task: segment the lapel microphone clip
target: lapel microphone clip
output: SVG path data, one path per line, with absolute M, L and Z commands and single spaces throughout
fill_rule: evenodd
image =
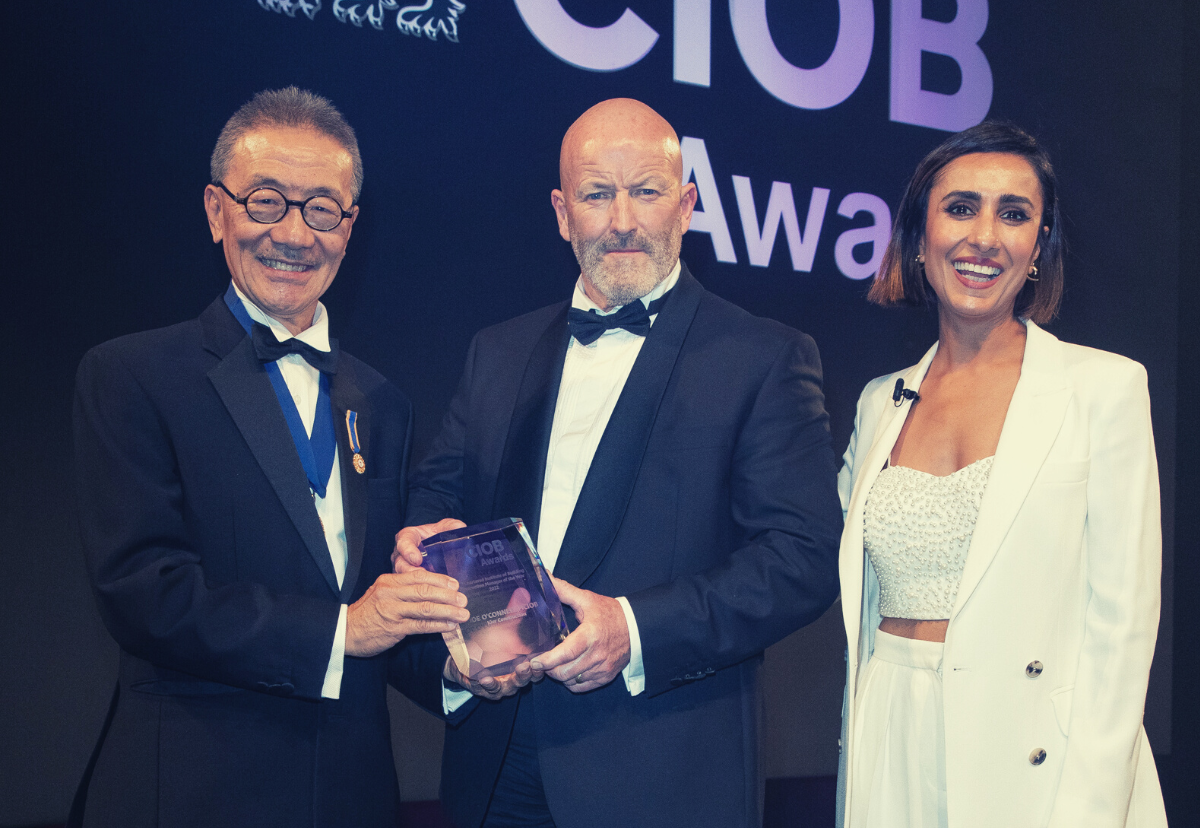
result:
M 920 397 L 918 393 L 914 390 L 905 388 L 903 378 L 898 378 L 896 382 L 892 398 L 895 406 L 900 407 L 905 399 L 910 400 L 915 403 L 919 401 Z

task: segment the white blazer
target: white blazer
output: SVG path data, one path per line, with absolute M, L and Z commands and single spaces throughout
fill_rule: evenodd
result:
M 1062 342 L 1033 323 L 1027 323 L 1027 340 L 1019 379 L 1005 419 L 946 634 L 943 669 L 948 821 L 951 828 L 1058 826 L 1166 826 L 1166 818 L 1153 757 L 1141 723 L 1159 616 L 1161 555 L 1159 490 L 1145 368 L 1115 354 Z M 838 480 L 846 522 L 839 552 L 843 615 L 849 645 L 839 781 L 839 822 L 848 807 L 848 761 L 856 711 L 855 687 L 873 651 L 874 633 L 879 623 L 879 581 L 863 549 L 863 510 L 868 492 L 889 457 L 912 403 L 893 404 L 895 379 L 902 377 L 906 388 L 918 389 L 937 349 L 936 343 L 916 366 L 869 382 L 859 400 L 854 430 Z

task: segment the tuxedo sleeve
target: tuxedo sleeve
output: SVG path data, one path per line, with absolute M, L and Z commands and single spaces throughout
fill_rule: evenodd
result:
M 759 654 L 766 647 L 820 616 L 837 596 L 837 551 L 842 525 L 834 458 L 823 401 L 819 355 L 811 338 L 797 333 L 785 339 L 753 397 L 748 416 L 737 435 L 729 472 L 729 506 L 740 543 L 720 565 L 626 596 L 639 623 L 648 695 L 658 694 Z
M 86 355 L 78 371 L 74 407 L 74 431 L 79 518 L 87 565 L 101 617 L 122 650 L 164 669 L 186 675 L 169 677 L 184 682 L 198 679 L 284 696 L 320 699 L 340 609 L 338 600 L 271 592 L 262 585 L 241 579 L 214 585 L 206 576 L 196 538 L 206 530 L 189 520 L 189 501 L 170 429 L 140 377 L 126 365 L 118 348 L 102 346 Z

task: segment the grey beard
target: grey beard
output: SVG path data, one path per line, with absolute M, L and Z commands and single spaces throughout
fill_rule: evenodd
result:
M 678 257 L 682 235 L 677 229 L 658 237 L 641 235 L 635 231 L 625 234 L 615 234 L 599 241 L 589 243 L 581 240 L 572 239 L 572 246 L 585 279 L 615 306 L 621 306 L 647 295 L 670 274 Z M 650 260 L 646 263 L 626 262 L 621 265 L 605 262 L 604 255 L 608 252 L 620 249 L 632 249 L 644 251 Z

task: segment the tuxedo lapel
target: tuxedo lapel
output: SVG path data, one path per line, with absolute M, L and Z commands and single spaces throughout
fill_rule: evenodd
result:
M 532 539 L 537 542 L 546 459 L 569 335 L 566 321 L 568 305 L 564 304 L 560 312 L 555 315 L 533 348 L 522 377 L 498 473 L 491 515 L 496 518 L 514 517 L 523 519 Z
M 367 514 L 367 476 L 355 469 L 353 460 L 355 452 L 350 442 L 351 428 L 348 424 L 348 412 L 355 411 L 356 419 L 353 430 L 357 435 L 359 453 L 369 469 L 372 460 L 369 443 L 371 422 L 371 413 L 368 401 L 359 388 L 346 360 L 339 359 L 339 371 L 330 377 L 330 400 L 332 407 L 342 485 L 343 513 L 348 555 L 347 566 L 341 592 L 342 602 L 347 602 L 354 591 L 362 564 Z
M 1007 412 L 989 478 L 980 507 L 951 619 L 959 613 L 980 581 L 996 554 L 1027 496 L 1059 432 L 1071 395 L 1056 339 L 1030 322 L 1027 326 L 1027 338 L 1020 376 Z
M 607 553 L 623 521 L 662 398 L 704 291 L 684 266 L 675 287 L 648 334 L 621 393 L 598 446 L 566 531 L 555 569 L 555 575 L 577 585 L 583 584 Z
M 215 310 L 211 306 L 200 319 L 205 327 L 205 347 L 222 358 L 208 375 L 253 455 L 272 486 L 318 567 L 336 596 L 338 591 L 336 575 L 306 477 L 282 411 L 266 373 L 254 352 L 252 343 L 227 308 Z M 233 340 L 231 325 L 241 335 L 227 352 L 222 352 Z

